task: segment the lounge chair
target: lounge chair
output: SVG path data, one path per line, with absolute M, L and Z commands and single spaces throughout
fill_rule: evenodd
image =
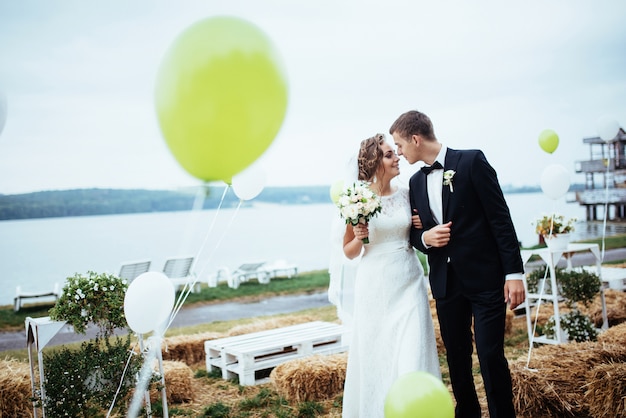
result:
M 193 285 L 192 292 L 200 292 L 200 283 L 195 282 L 195 274 L 190 270 L 193 264 L 194 258 L 193 256 L 184 256 L 180 257 L 176 257 L 167 259 L 163 268 L 163 272 L 173 283 L 178 292 L 178 288 Z
M 149 271 L 151 264 L 151 260 L 136 260 L 122 263 L 119 274 L 120 278 L 128 280 L 129 283 L 133 281 L 135 278 L 141 274 Z
M 220 267 L 215 273 L 208 275 L 207 281 L 208 287 L 217 287 L 219 283 L 226 282 L 228 284 L 231 276 L 230 270 L 226 267 Z
M 14 299 L 14 311 L 17 312 L 22 308 L 23 299 L 37 298 L 48 297 L 54 297 L 56 303 L 59 298 L 61 294 L 61 291 L 58 283 L 55 283 L 53 290 L 48 292 L 23 292 L 20 285 L 16 287 L 16 295 Z
M 228 279 L 228 283 L 229 287 L 236 289 L 239 287 L 240 283 L 245 282 L 256 277 L 259 283 L 265 284 L 269 283 L 270 279 L 268 272 L 262 267 L 267 263 L 263 262 L 257 262 L 255 263 L 248 263 L 240 265 L 236 270 L 234 270 Z
M 264 265 L 263 268 L 268 274 L 270 279 L 277 277 L 285 277 L 290 278 L 297 275 L 298 271 L 298 267 L 294 264 L 289 264 L 284 260 L 278 260 L 275 262 L 270 264 L 270 263 Z

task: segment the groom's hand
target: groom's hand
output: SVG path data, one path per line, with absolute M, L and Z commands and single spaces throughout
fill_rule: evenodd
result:
M 441 247 L 445 246 L 449 243 L 450 237 L 451 226 L 452 222 L 447 222 L 449 223 L 437 225 L 425 232 L 424 231 L 423 237 L 424 243 L 430 247 Z
M 505 303 L 509 303 L 510 310 L 513 310 L 525 301 L 525 290 L 524 285 L 522 280 L 506 280 L 505 282 L 504 289 Z

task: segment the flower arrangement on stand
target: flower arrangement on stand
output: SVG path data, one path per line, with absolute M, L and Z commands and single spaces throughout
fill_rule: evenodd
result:
M 541 236 L 548 247 L 556 249 L 561 249 L 566 248 L 570 240 L 570 235 L 575 229 L 575 224 L 578 219 L 574 217 L 566 219 L 564 215 L 554 213 L 550 215 L 544 215 L 535 221 L 534 224 L 536 233 Z
M 125 294 L 128 287 L 127 281 L 111 274 L 100 274 L 89 271 L 86 275 L 78 274 L 68 277 L 61 296 L 49 313 L 52 320 L 63 320 L 73 327 L 75 332 L 84 334 L 91 323 L 99 328 L 99 336 L 109 337 L 115 328 L 125 328 L 127 325 L 123 310 Z
M 573 217 L 566 220 L 564 215 L 556 214 L 552 214 L 550 215 L 545 215 L 538 219 L 534 222 L 536 233 L 546 237 L 548 236 L 561 234 L 574 232 L 575 228 L 575 223 L 577 222 L 577 218 Z

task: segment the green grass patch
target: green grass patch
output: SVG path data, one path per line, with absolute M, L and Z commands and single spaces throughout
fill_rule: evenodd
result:
M 42 303 L 30 305 L 21 308 L 19 312 L 14 312 L 13 305 L 8 305 L 0 307 L 0 331 L 18 331 L 25 330 L 25 321 L 28 316 L 34 318 L 48 316 L 48 312 L 54 305 L 53 301 L 49 303 Z
M 196 303 L 215 302 L 221 302 L 235 300 L 241 298 L 261 298 L 289 294 L 308 293 L 328 288 L 329 282 L 329 275 L 327 270 L 320 270 L 305 273 L 301 273 L 296 276 L 291 278 L 281 277 L 274 278 L 267 284 L 261 284 L 255 279 L 240 284 L 239 289 L 232 289 L 225 283 L 221 283 L 216 287 L 211 288 L 205 285 L 201 286 L 201 291 L 197 293 L 191 293 L 186 297 L 185 306 Z

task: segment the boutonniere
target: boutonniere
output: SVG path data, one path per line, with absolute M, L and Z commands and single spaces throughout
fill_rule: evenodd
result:
M 443 174 L 443 185 L 445 186 L 449 186 L 450 192 L 453 192 L 453 186 L 452 181 L 455 174 L 455 170 L 446 170 Z

